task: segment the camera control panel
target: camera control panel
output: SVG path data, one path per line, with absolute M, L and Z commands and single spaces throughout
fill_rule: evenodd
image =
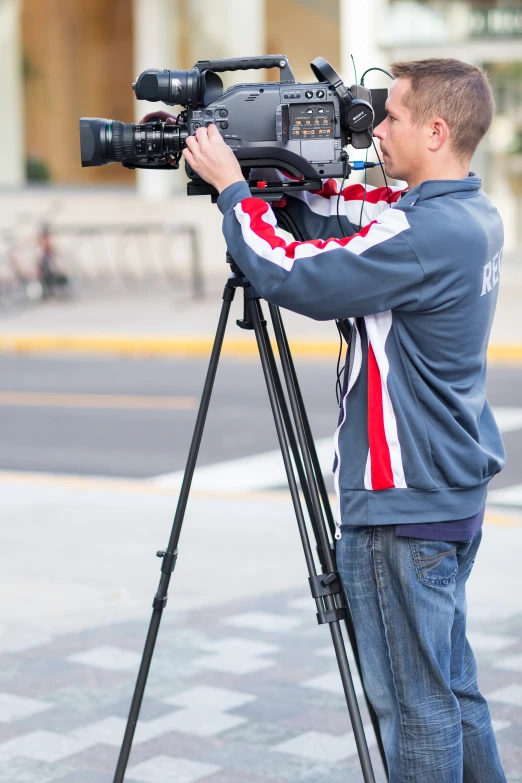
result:
M 318 85 L 301 85 L 298 90 L 288 88 L 280 90 L 280 98 L 281 102 L 276 112 L 276 133 L 278 141 L 300 140 L 299 141 L 311 139 L 318 140 L 335 139 L 338 119 L 332 93 L 325 85 Z
M 334 135 L 334 110 L 332 104 L 311 104 L 290 105 L 288 115 L 288 138 L 292 139 L 323 138 L 328 138 Z

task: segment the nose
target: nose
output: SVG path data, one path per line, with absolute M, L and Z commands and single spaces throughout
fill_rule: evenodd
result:
M 385 122 L 386 121 L 382 121 L 377 127 L 373 129 L 373 136 L 378 138 L 381 140 L 384 138 L 385 134 L 384 126 Z

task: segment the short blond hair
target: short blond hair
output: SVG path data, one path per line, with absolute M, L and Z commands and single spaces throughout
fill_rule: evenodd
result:
M 391 72 L 394 78 L 409 78 L 411 86 L 402 101 L 410 109 L 412 121 L 415 125 L 424 125 L 436 116 L 440 116 L 447 122 L 450 132 L 450 138 L 453 149 L 460 159 L 466 159 L 471 157 L 490 126 L 495 112 L 495 105 L 491 87 L 485 72 L 477 66 L 450 58 L 432 58 L 406 62 L 400 61 L 391 64 Z

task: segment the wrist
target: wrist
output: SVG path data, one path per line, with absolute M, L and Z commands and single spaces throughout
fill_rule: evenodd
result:
M 242 175 L 235 175 L 219 181 L 215 186 L 219 193 L 221 193 L 228 187 L 239 182 L 244 182 L 246 181 Z

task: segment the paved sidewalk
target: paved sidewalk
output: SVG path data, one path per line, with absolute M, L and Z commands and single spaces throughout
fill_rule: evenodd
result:
M 316 625 L 297 529 L 288 493 L 272 492 L 245 495 L 196 492 L 191 497 L 180 543 L 180 557 L 173 577 L 127 779 L 143 783 L 196 783 L 357 783 L 361 777 L 328 630 Z M 0 473 L 0 506 L 4 532 L 0 563 L 0 579 L 6 599 L 0 603 L 0 783 L 111 783 L 159 575 L 155 551 L 167 543 L 177 492 L 143 482 Z M 470 634 L 478 657 L 481 686 L 488 697 L 509 782 L 522 782 L 522 578 L 518 562 L 522 541 L 522 516 L 489 509 L 482 548 L 469 587 Z M 379 783 L 384 781 L 374 747 L 372 751 Z

